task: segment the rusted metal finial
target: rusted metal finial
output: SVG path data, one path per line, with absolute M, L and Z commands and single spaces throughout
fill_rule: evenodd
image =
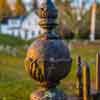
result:
M 65 44 L 63 40 L 57 40 L 53 38 L 57 37 L 55 33 L 53 30 L 57 24 L 56 25 L 57 14 L 57 10 L 54 4 L 51 0 L 44 0 L 39 7 L 38 14 L 40 18 L 40 20 L 39 24 L 45 34 L 42 39 L 40 38 L 34 41 L 34 43 L 29 47 L 25 61 L 25 67 L 28 72 L 32 78 L 38 82 L 42 89 L 42 90 L 37 91 L 32 94 L 30 100 L 66 100 L 66 96 L 63 92 L 56 88 L 62 79 L 64 78 L 69 74 L 71 67 L 72 60 L 70 54 L 69 50 L 67 46 L 67 44 Z M 46 35 L 48 39 L 45 38 Z M 52 37 L 52 41 L 51 39 Z

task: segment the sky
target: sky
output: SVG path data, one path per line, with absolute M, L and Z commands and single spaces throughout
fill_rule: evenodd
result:
M 31 0 L 21 0 L 27 3 L 33 1 Z M 13 3 L 17 0 L 7 0 L 11 3 Z M 87 0 L 85 1 L 89 1 L 89 3 L 93 2 L 93 0 Z M 80 0 L 72 0 L 75 1 L 82 1 Z M 99 1 L 100 3 L 100 0 L 96 0 Z M 41 1 L 43 0 L 39 0 Z
M 73 4 L 77 6 L 77 5 L 80 6 L 81 6 L 81 4 L 82 0 L 72 0 L 74 1 Z M 88 2 L 87 7 L 88 9 L 90 7 L 94 0 L 83 0 Z M 32 2 L 32 0 L 22 0 L 23 2 L 27 4 Z M 16 0 L 8 0 L 9 4 L 14 4 Z M 100 0 L 95 0 L 99 2 L 100 2 Z M 36 0 L 39 1 L 44 1 L 42 0 Z
M 7 1 L 11 4 L 15 3 L 16 0 L 9 0 Z M 28 3 L 32 1 L 33 0 L 21 0 L 24 2 Z M 85 0 L 83 1 L 88 1 L 89 3 L 89 5 L 94 1 L 92 0 Z M 77 2 L 81 2 L 83 0 L 72 0 L 75 1 L 77 4 Z M 100 3 L 100 0 L 96 0 L 99 1 Z M 39 0 L 41 1 L 43 0 Z

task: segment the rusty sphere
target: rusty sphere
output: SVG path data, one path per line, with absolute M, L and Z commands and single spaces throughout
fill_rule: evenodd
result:
M 49 86 L 50 85 L 55 85 L 62 79 L 66 76 L 67 76 L 70 71 L 71 67 L 71 58 L 70 53 L 68 48 L 64 42 L 63 40 L 51 40 L 47 39 L 49 40 L 43 39 L 38 39 L 29 47 L 25 61 L 25 67 L 28 72 L 33 79 L 41 83 L 41 84 L 44 83 Z

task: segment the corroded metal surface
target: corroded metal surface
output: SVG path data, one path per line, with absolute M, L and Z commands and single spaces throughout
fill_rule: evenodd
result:
M 55 88 L 54 89 L 46 90 L 48 91 L 43 90 L 40 90 L 32 94 L 31 93 L 30 100 L 68 100 L 67 94 L 66 96 L 65 93 L 62 93 L 64 92 L 59 90 Z
M 33 44 L 29 47 L 25 61 L 25 68 L 33 79 L 40 83 L 41 86 L 46 89 L 45 91 L 41 91 L 35 92 L 31 95 L 31 100 L 65 100 L 67 99 L 63 98 L 67 96 L 62 92 L 56 89 L 56 86 L 61 82 L 59 81 L 66 77 L 70 71 L 71 67 L 72 60 L 70 54 L 69 50 L 67 46 L 63 40 L 59 40 L 58 36 L 55 35 L 57 34 L 53 32 L 53 30 L 57 24 L 56 23 L 57 14 L 57 10 L 55 6 L 52 2 L 51 0 L 44 0 L 44 1 L 41 5 L 38 12 L 40 19 L 39 25 L 43 30 L 45 34 L 42 38 L 38 38 L 35 42 L 31 43 Z M 43 99 L 41 98 L 43 97 L 47 94 L 46 93 L 51 95 L 47 95 L 47 97 Z
M 48 83 L 52 84 L 56 82 L 60 82 L 58 81 L 62 79 L 70 72 L 71 64 L 71 59 L 69 51 L 67 47 L 64 43 L 64 41 L 60 40 L 36 40 L 30 47 L 27 54 L 26 63 L 26 68 L 32 77 L 34 79 L 41 82 L 41 84 L 44 83 L 48 84 L 46 83 L 50 82 Z M 27 66 L 27 63 L 30 62 L 30 66 Z

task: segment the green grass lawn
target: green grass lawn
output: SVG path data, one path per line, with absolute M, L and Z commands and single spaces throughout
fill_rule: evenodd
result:
M 29 76 L 25 71 L 24 66 L 24 61 L 25 55 L 22 57 L 16 57 L 8 55 L 1 53 L 0 54 L 0 100 L 29 100 L 29 96 L 32 91 L 34 91 L 38 88 L 36 84 Z M 96 53 L 100 51 L 100 48 L 98 47 L 91 47 L 77 48 L 73 47 L 71 51 L 73 60 L 73 62 L 70 74 L 62 81 L 60 86 L 59 87 L 69 94 L 76 93 L 76 88 L 74 86 L 74 82 L 75 84 L 77 79 L 76 76 L 77 67 L 76 62 L 76 58 L 78 55 L 82 56 L 82 58 L 83 60 L 88 62 L 90 66 L 91 72 L 91 80 L 94 80 L 95 78 L 95 64 L 91 63 L 95 61 L 95 57 Z M 23 50 L 19 48 L 21 53 L 25 54 Z
M 23 40 L 19 37 L 15 37 L 10 35 L 5 34 L 1 34 L 0 32 L 0 44 L 14 46 L 22 48 L 20 47 L 26 44 L 30 44 L 33 40 L 27 40 L 29 41 Z

